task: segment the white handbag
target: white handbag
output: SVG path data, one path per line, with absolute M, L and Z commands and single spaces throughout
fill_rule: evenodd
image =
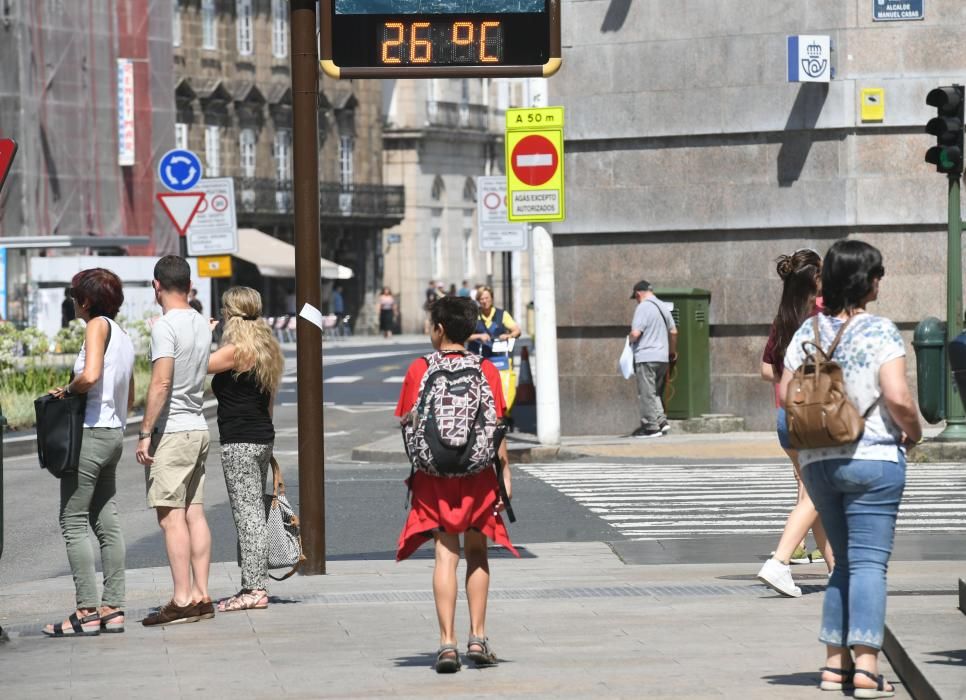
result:
M 629 337 L 626 337 L 624 347 L 619 359 L 619 372 L 625 379 L 629 379 L 634 376 L 634 353 L 629 340 Z
M 265 500 L 267 523 L 268 565 L 269 569 L 291 567 L 290 571 L 280 578 L 269 575 L 275 580 L 285 580 L 296 572 L 305 560 L 302 547 L 298 517 L 286 497 L 280 467 L 273 456 L 271 462 L 273 473 L 273 494 L 265 494 Z

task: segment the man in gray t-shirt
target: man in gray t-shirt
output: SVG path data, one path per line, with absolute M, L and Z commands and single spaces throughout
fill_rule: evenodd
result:
M 634 363 L 641 423 L 631 436 L 641 438 L 660 437 L 669 430 L 662 399 L 669 367 L 677 360 L 677 330 L 673 317 L 662 301 L 656 297 L 649 282 L 642 280 L 633 286 L 631 299 L 638 302 L 632 320 L 629 340 L 634 351 Z
M 152 329 L 151 346 L 152 372 L 136 455 L 138 462 L 146 466 L 148 505 L 155 509 L 164 536 L 173 578 L 173 594 L 170 602 L 141 621 L 145 626 L 166 625 L 213 617 L 215 612 L 208 591 L 211 538 L 203 507 L 205 464 L 209 447 L 208 427 L 202 412 L 204 387 L 210 351 L 211 333 L 209 322 L 189 305 L 190 269 L 186 261 L 178 256 L 166 256 L 156 263 L 153 282 L 156 298 L 164 313 Z

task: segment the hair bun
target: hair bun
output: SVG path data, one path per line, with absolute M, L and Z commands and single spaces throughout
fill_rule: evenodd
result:
M 787 255 L 781 255 L 776 260 L 776 271 L 780 278 L 784 280 L 789 275 L 793 272 L 793 264 L 792 257 Z

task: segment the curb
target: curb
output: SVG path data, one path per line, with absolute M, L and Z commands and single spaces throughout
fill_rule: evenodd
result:
M 942 700 L 942 698 L 910 656 L 899 639 L 895 635 L 887 623 L 885 627 L 883 645 L 882 649 L 896 673 L 911 696 L 917 700 Z
M 3 457 L 17 457 L 36 453 L 37 448 L 35 431 L 5 431 L 3 442 Z M 129 419 L 124 431 L 125 437 L 136 435 L 139 431 L 143 415 L 136 415 Z M 209 399 L 203 403 L 203 414 L 206 420 L 210 420 L 217 415 L 217 400 Z

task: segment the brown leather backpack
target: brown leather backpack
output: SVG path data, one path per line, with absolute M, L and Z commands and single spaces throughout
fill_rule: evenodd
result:
M 806 341 L 801 344 L 806 356 L 804 362 L 795 372 L 787 390 L 785 402 L 787 426 L 792 447 L 796 449 L 810 449 L 845 445 L 857 441 L 864 432 L 865 418 L 847 397 L 842 369 L 832 358 L 852 318 L 845 321 L 827 351 L 820 346 L 819 321 L 817 315 L 813 321 L 815 336 L 814 341 Z M 809 352 L 808 346 L 812 346 L 815 352 Z

